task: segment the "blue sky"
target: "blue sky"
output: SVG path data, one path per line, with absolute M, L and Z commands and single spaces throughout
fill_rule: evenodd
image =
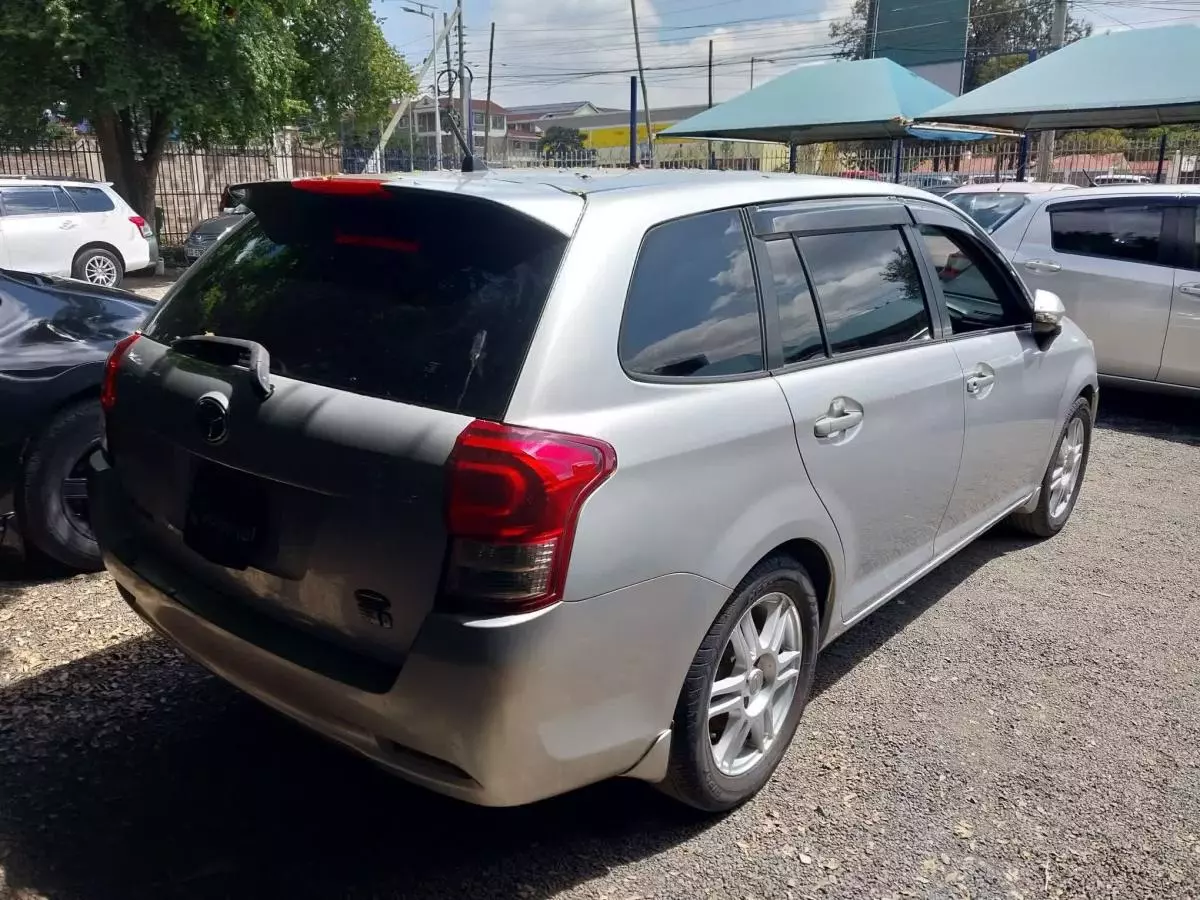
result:
M 493 74 L 493 101 L 506 105 L 580 99 L 617 107 L 628 106 L 628 75 L 616 70 L 636 69 L 628 0 L 465 0 L 466 57 L 476 77 L 475 97 L 485 96 L 489 23 L 497 23 Z M 674 67 L 648 73 L 651 107 L 704 102 L 708 93 L 705 70 L 709 39 L 714 42 L 714 95 L 718 102 L 750 87 L 750 57 L 755 57 L 755 82 L 778 75 L 808 59 L 819 60 L 828 52 L 828 23 L 846 14 L 853 0 L 646 0 L 637 0 L 646 67 Z M 1200 21 L 1200 0 L 1072 0 L 1072 15 L 1090 20 L 1098 31 Z M 430 20 L 401 10 L 407 0 L 373 0 L 377 13 L 384 18 L 384 34 L 416 68 L 430 46 Z M 452 0 L 442 0 L 437 10 L 452 10 Z

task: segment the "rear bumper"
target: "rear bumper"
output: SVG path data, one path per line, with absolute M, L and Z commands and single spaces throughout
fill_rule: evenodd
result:
M 654 780 L 662 775 L 659 765 L 638 765 L 669 725 L 686 670 L 712 618 L 728 595 L 725 588 L 695 575 L 672 574 L 585 601 L 561 604 L 532 614 L 479 620 L 438 614 L 428 616 L 395 678 L 381 683 L 338 674 L 336 667 L 306 664 L 267 649 L 251 630 L 214 621 L 205 588 L 146 553 L 121 523 L 121 493 L 111 472 L 100 470 L 91 479 L 93 522 L 103 547 L 105 563 L 133 609 L 154 628 L 217 675 L 296 720 L 374 760 L 397 775 L 439 792 L 481 805 L 506 806 L 531 802 L 638 768 L 637 776 Z

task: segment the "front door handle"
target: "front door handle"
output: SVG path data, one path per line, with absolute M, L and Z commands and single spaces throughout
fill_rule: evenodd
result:
M 1032 259 L 1024 262 L 1024 266 L 1027 270 L 1038 273 L 1055 273 L 1061 271 L 1061 265 L 1055 262 L 1044 260 Z
M 1182 293 L 1191 296 L 1200 297 L 1200 283 L 1189 283 L 1178 286 L 1178 290 Z
M 839 398 L 831 403 L 828 413 L 815 421 L 813 430 L 816 437 L 820 438 L 827 437 L 847 431 L 859 425 L 863 420 L 863 413 L 862 409 L 848 408 L 844 400 Z
M 995 382 L 995 373 L 991 367 L 981 363 L 972 371 L 967 374 L 965 382 L 966 391 L 970 394 L 979 394 Z

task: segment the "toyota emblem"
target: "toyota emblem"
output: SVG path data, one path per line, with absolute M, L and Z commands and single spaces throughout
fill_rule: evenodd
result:
M 228 418 L 226 402 L 222 396 L 215 394 L 207 394 L 199 399 L 196 405 L 196 420 L 198 424 L 206 442 L 213 445 L 222 443 L 228 437 Z

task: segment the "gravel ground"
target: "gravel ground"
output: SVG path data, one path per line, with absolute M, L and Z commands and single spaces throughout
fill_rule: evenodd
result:
M 1200 540 L 1200 405 L 1109 392 L 1081 500 L 1069 527 L 1053 541 L 1031 545 L 1000 534 L 983 538 L 828 649 L 819 666 L 819 687 L 785 763 L 761 796 L 723 819 L 700 821 L 635 783 L 613 782 L 525 809 L 489 810 L 467 807 L 406 786 L 308 735 L 184 661 L 127 611 L 104 575 L 40 582 L 21 578 L 15 558 L 0 559 L 0 685 L 0 896 L 27 898 L 299 897 L 730 898 L 1003 897 L 1200 898 Z

